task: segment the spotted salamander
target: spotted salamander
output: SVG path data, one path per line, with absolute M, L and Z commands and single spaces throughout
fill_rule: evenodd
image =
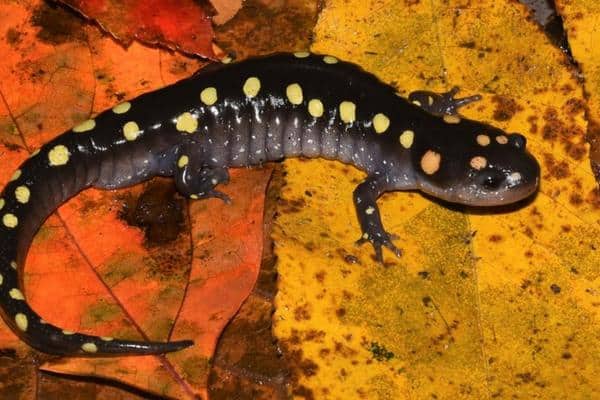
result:
M 47 216 L 66 200 L 88 187 L 114 189 L 132 185 L 156 176 L 173 176 L 179 193 L 194 199 L 212 197 L 230 200 L 215 187 L 228 181 L 228 168 L 253 166 L 290 157 L 325 158 L 351 164 L 366 172 L 367 178 L 354 190 L 354 202 L 362 231 L 359 242 L 370 242 L 374 247 L 377 259 L 382 260 L 382 246 L 400 255 L 391 235 L 383 228 L 376 200 L 383 192 L 415 189 L 447 201 L 478 206 L 501 205 L 523 199 L 536 191 L 539 179 L 539 164 L 526 150 L 526 139 L 519 134 L 508 134 L 489 125 L 462 118 L 456 113 L 456 108 L 479 98 L 455 99 L 456 89 L 441 95 L 424 91 L 412 93 L 408 100 L 397 95 L 396 91 L 359 67 L 332 57 L 303 53 L 279 54 L 227 64 L 214 64 L 172 85 L 120 104 L 83 122 L 36 150 L 16 171 L 0 196 L 0 309 L 5 322 L 30 345 L 44 352 L 67 355 L 150 354 L 171 352 L 191 345 L 192 341 L 152 342 L 121 340 L 66 331 L 43 320 L 28 304 L 22 292 L 22 266 L 34 235 Z

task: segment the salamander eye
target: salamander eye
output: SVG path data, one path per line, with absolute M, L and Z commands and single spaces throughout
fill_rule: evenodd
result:
M 503 174 L 494 171 L 490 171 L 490 173 L 488 173 L 483 176 L 482 185 L 486 190 L 496 190 L 502 185 L 505 180 L 505 178 Z
M 526 139 L 523 135 L 516 133 L 514 133 L 509 135 L 509 143 L 515 147 L 519 149 L 525 149 L 526 145 Z

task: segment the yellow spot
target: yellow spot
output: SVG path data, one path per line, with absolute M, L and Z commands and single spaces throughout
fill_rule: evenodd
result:
M 322 102 L 318 99 L 311 99 L 308 104 L 308 110 L 310 115 L 314 117 L 320 117 L 323 115 L 324 111 L 324 107 Z
M 182 168 L 187 165 L 189 161 L 189 157 L 186 155 L 182 155 L 179 159 L 177 164 L 179 168 Z
M 9 295 L 12 299 L 19 300 L 24 300 L 24 298 L 23 294 L 19 289 L 15 288 L 14 288 L 9 291 Z
M 30 157 L 31 158 L 35 156 L 40 153 L 40 149 L 39 148 L 35 150 L 30 154 L 29 158 Z
M 346 123 L 352 123 L 354 122 L 356 118 L 355 113 L 356 109 L 356 105 L 352 102 L 348 101 L 343 101 L 339 106 L 341 120 Z
M 4 206 L 5 204 L 5 200 L 2 198 L 0 198 L 0 211 Z
M 123 127 L 123 134 L 125 138 L 129 141 L 133 141 L 137 139 L 141 132 L 137 123 L 133 121 L 128 121 L 130 122 L 125 123 Z
M 434 99 L 430 96 L 427 97 L 428 103 L 429 107 L 430 106 L 432 105 L 434 100 L 432 100 Z
M 81 347 L 81 348 L 84 352 L 91 353 L 96 353 L 98 350 L 97 346 L 93 343 L 89 342 L 88 343 L 84 343 Z
M 21 177 L 22 171 L 19 169 L 17 169 L 13 174 L 10 180 L 10 181 L 14 181 L 18 179 L 19 179 L 20 175 Z
M 30 197 L 30 190 L 25 186 L 20 186 L 16 188 L 15 192 L 15 196 L 18 202 L 24 204 L 28 202 Z
M 131 103 L 127 102 L 122 102 L 124 103 L 119 104 L 112 108 L 112 111 L 117 114 L 121 114 L 125 113 L 130 110 L 131 106 Z
M 486 146 L 490 144 L 490 139 L 488 135 L 481 134 L 476 137 L 476 139 L 477 143 L 482 146 Z
M 443 118 L 444 121 L 449 124 L 457 124 L 461 121 L 459 116 L 453 115 L 444 115 Z
M 28 326 L 28 322 L 27 317 L 23 314 L 18 312 L 15 316 L 15 322 L 17 326 L 20 330 L 24 332 L 26 331 Z
M 185 112 L 177 117 L 176 122 L 176 129 L 181 132 L 185 132 L 190 134 L 196 132 L 198 125 L 198 121 L 190 112 Z
M 365 212 L 367 215 L 371 215 L 375 212 L 375 208 L 373 207 L 368 207 L 365 211 Z
M 477 170 L 481 170 L 487 166 L 487 159 L 481 156 L 476 156 L 471 159 L 470 164 L 471 167 Z
M 230 56 L 226 56 L 220 60 L 224 64 L 228 64 L 232 62 L 233 60 L 234 59 Z
M 500 135 L 496 137 L 496 141 L 500 144 L 504 144 L 508 143 L 508 138 L 504 135 Z
M 303 100 L 303 94 L 302 89 L 299 84 L 295 83 L 288 85 L 286 89 L 286 94 L 288 99 L 292 104 L 297 105 L 301 104 Z
M 374 116 L 373 121 L 373 125 L 376 132 L 376 133 L 380 134 L 385 132 L 388 128 L 390 124 L 390 122 L 389 118 L 385 115 L 381 113 L 379 113 Z
M 74 331 L 66 330 L 62 330 L 62 333 L 65 335 L 72 335 L 76 333 Z
M 429 149 L 423 156 L 421 160 L 421 168 L 426 174 L 431 175 L 438 171 L 440 167 L 441 158 L 440 154 Z
M 2 285 L 3 281 L 3 277 L 0 273 L 0 285 Z
M 410 130 L 406 130 L 400 135 L 399 140 L 401 144 L 404 148 L 409 149 L 412 145 L 414 141 L 414 131 Z
M 190 197 L 192 199 L 199 199 L 199 196 L 195 194 L 191 194 Z
M 217 96 L 217 92 L 216 88 L 212 87 L 208 87 L 204 89 L 203 89 L 200 94 L 200 98 L 203 103 L 208 106 L 212 105 L 216 102 L 218 98 Z
M 327 55 L 329 56 L 324 56 L 323 61 L 328 64 L 334 64 L 338 62 L 338 59 L 332 56 Z
M 245 82 L 243 86 L 243 91 L 248 98 L 252 98 L 254 97 L 259 93 L 261 86 L 260 80 L 256 77 L 249 77 Z
M 3 216 L 3 220 L 2 220 L 4 225 L 9 228 L 13 228 L 17 226 L 18 224 L 18 219 L 14 214 L 8 213 Z
M 88 119 L 75 126 L 72 130 L 75 132 L 79 133 L 89 131 L 95 128 L 95 120 L 91 119 Z
M 49 165 L 53 166 L 57 166 L 64 165 L 69 161 L 70 153 L 66 146 L 62 145 L 57 145 L 48 152 Z
M 302 52 L 295 52 L 294 55 L 295 57 L 300 58 L 305 58 L 309 56 L 310 54 L 311 53 L 304 51 L 300 51 Z
M 11 265 L 12 268 L 16 270 L 17 268 L 18 267 L 16 262 L 15 261 L 11 261 L 10 265 Z
M 422 106 L 421 102 L 417 100 L 413 100 L 415 101 L 412 101 L 412 103 L 420 107 Z
M 101 336 L 100 339 L 104 341 L 111 341 L 115 339 L 113 337 L 105 336 Z

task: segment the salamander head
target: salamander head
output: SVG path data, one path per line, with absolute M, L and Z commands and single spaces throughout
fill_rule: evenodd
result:
M 444 200 L 474 206 L 492 206 L 512 203 L 524 199 L 536 192 L 539 184 L 540 169 L 536 160 L 526 149 L 526 140 L 521 134 L 507 134 L 500 130 L 487 125 L 480 124 L 470 121 L 465 121 L 453 128 L 426 136 L 414 146 L 412 160 L 416 173 L 417 186 L 422 191 Z

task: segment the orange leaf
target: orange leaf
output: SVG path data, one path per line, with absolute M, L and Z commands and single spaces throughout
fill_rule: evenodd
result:
M 225 189 L 233 199 L 233 206 L 226 207 L 218 200 L 192 202 L 189 218 L 183 215 L 177 229 L 184 229 L 175 238 L 159 246 L 152 246 L 142 230 L 123 221 L 123 200 L 138 198 L 143 191 L 141 187 L 117 191 L 88 190 L 66 203 L 44 225 L 36 237 L 25 266 L 25 290 L 28 300 L 43 318 L 64 328 L 96 334 L 137 339 L 174 340 L 183 337 L 196 340 L 196 346 L 167 357 L 146 357 L 57 359 L 43 365 L 44 370 L 70 374 L 99 376 L 120 381 L 157 394 L 178 398 L 186 398 L 205 394 L 208 363 L 221 330 L 249 293 L 256 279 L 262 246 L 262 204 L 270 169 L 232 173 L 232 182 Z M 0 4 L 0 15 L 11 15 L 10 19 L 0 20 L 10 30 L 12 40 L 0 42 L 3 57 L 0 61 L 0 151 L 0 186 L 9 180 L 12 173 L 31 151 L 80 121 L 122 100 L 166 85 L 191 74 L 199 62 L 134 43 L 126 50 L 110 39 L 100 35 L 94 27 L 82 26 L 76 35 L 56 34 L 51 22 L 61 19 L 66 27 L 74 17 L 62 10 L 49 10 L 40 0 L 25 4 Z M 0 348 L 17 346 L 19 352 L 31 351 L 0 323 Z

